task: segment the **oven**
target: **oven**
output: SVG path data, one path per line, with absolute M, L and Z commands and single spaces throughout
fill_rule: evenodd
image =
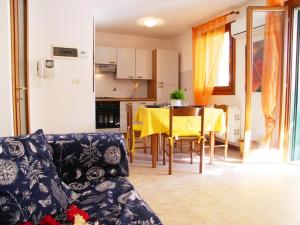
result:
M 108 131 L 118 131 L 120 127 L 120 102 L 118 101 L 96 101 L 96 128 L 97 130 L 101 129 L 101 130 L 105 129 Z

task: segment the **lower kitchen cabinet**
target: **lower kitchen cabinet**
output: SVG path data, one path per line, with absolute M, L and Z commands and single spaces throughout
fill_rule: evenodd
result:
M 133 107 L 133 114 L 134 118 L 137 112 L 139 107 L 145 107 L 147 105 L 151 105 L 155 104 L 155 101 L 129 101 L 125 102 L 120 102 L 120 133 L 126 133 L 127 131 L 127 117 L 126 104 L 128 103 L 132 103 Z

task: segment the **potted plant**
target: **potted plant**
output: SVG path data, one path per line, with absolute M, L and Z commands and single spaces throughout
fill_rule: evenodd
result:
M 182 104 L 182 100 L 184 100 L 185 96 L 185 94 L 183 90 L 178 89 L 178 90 L 173 91 L 170 95 L 171 101 L 171 105 L 174 106 L 181 106 Z

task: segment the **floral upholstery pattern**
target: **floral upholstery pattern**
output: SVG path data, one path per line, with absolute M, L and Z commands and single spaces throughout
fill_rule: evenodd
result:
M 102 179 L 97 182 L 91 182 L 87 188 L 79 191 L 80 196 L 75 203 L 78 207 L 88 212 L 91 217 L 99 221 L 99 224 L 112 225 L 120 224 L 125 225 L 139 225 L 161 224 L 159 219 L 148 205 L 143 201 L 138 193 L 126 177 L 117 177 L 115 178 L 111 177 Z
M 128 176 L 128 163 L 126 155 L 126 145 L 122 134 L 114 133 L 79 133 L 75 134 L 46 135 L 50 149 L 53 153 L 53 160 L 60 176 L 65 183 L 72 186 L 76 186 L 76 183 L 85 183 L 85 181 L 91 181 L 99 179 L 103 177 L 107 177 Z
M 47 148 L 47 142 L 42 130 L 38 130 L 34 134 L 16 137 L 8 137 L 0 138 L 0 224 L 8 225 L 30 220 L 36 223 L 40 220 L 43 215 L 50 214 L 55 214 L 61 212 L 66 209 L 68 205 L 71 201 L 72 195 L 71 191 L 62 183 L 57 173 L 50 154 Z
M 98 220 L 100 225 L 158 225 L 163 224 L 147 204 L 142 200 L 140 196 L 126 177 L 129 174 L 128 169 L 128 163 L 126 153 L 126 146 L 123 135 L 115 133 L 82 133 L 80 134 L 46 135 L 49 145 L 53 155 L 54 162 L 63 181 L 68 184 L 69 188 L 77 193 L 79 197 L 74 203 L 80 208 L 88 212 L 94 220 Z

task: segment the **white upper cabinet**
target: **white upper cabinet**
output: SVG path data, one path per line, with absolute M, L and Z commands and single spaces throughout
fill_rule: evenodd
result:
M 158 49 L 154 51 L 156 56 L 155 58 L 156 62 L 154 64 L 156 65 L 157 89 L 157 103 L 165 103 L 170 101 L 170 93 L 177 89 L 178 89 L 179 79 L 179 70 L 178 66 L 179 60 L 178 53 L 177 51 L 167 50 Z
M 136 49 L 136 74 L 135 78 L 138 79 L 147 79 L 151 80 L 152 78 L 152 50 L 148 49 Z
M 112 47 L 96 47 L 95 50 L 95 63 L 98 64 L 116 64 L 117 62 L 117 49 Z
M 117 78 L 120 79 L 135 79 L 135 49 L 119 48 L 117 50 Z
M 178 86 L 179 82 L 179 58 L 178 53 L 177 51 L 173 51 L 169 50 L 171 51 L 166 51 L 166 59 L 167 57 L 166 63 L 167 71 L 169 71 L 164 74 L 164 82 L 170 85 L 174 86 Z
M 179 62 L 178 53 L 177 51 L 157 49 L 157 56 L 156 54 L 157 60 L 157 79 L 158 85 L 171 85 L 178 86 L 179 72 L 178 65 L 179 67 Z

